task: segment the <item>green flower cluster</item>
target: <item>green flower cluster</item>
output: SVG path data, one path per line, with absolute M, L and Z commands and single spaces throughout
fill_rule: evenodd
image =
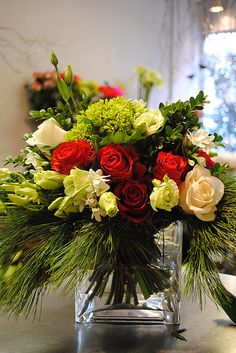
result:
M 122 97 L 118 97 L 110 100 L 102 100 L 92 105 L 84 112 L 77 116 L 77 122 L 71 130 L 67 134 L 66 139 L 70 141 L 78 139 L 96 140 L 100 140 L 108 135 L 112 135 L 119 131 L 131 136 L 135 130 L 134 123 L 136 118 L 148 110 L 142 102 L 137 101 L 133 102 Z

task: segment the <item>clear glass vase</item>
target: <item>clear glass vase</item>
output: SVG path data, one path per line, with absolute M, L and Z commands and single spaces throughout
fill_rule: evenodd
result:
M 147 252 L 140 248 L 140 254 L 135 254 L 143 259 L 141 262 L 137 260 L 133 263 L 126 264 L 122 263 L 105 275 L 97 270 L 91 271 L 87 278 L 77 286 L 75 294 L 75 320 L 79 323 L 97 322 L 106 323 L 124 323 L 147 324 L 180 324 L 181 269 L 182 249 L 182 222 L 173 222 L 152 236 L 152 243 Z

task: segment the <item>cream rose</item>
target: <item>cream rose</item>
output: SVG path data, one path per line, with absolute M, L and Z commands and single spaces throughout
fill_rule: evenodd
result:
M 40 148 L 45 147 L 53 148 L 57 146 L 61 142 L 65 141 L 65 136 L 67 132 L 60 127 L 57 122 L 54 118 L 50 118 L 38 126 L 37 130 L 33 133 L 32 137 L 25 142 L 29 145 L 34 146 L 36 145 Z
M 187 214 L 194 214 L 198 218 L 203 221 L 213 221 L 215 217 L 216 206 L 223 196 L 224 192 L 224 184 L 217 178 L 211 175 L 209 170 L 199 165 L 196 165 L 193 170 L 188 173 L 184 182 L 180 184 L 179 189 L 180 195 L 180 199 L 179 204 Z

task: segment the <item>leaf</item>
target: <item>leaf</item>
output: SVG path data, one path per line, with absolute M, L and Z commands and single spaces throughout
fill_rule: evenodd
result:
M 204 96 L 204 92 L 202 90 L 198 93 L 197 98 L 197 100 L 203 101 L 205 97 Z
M 196 103 L 195 99 L 192 97 L 190 99 L 190 103 L 191 107 L 194 107 Z
M 184 341 L 187 341 L 187 339 L 183 336 L 180 334 L 188 330 L 184 329 L 177 329 L 176 331 L 172 332 L 171 336 L 172 335 L 174 337 Z
M 70 91 L 68 87 L 64 81 L 58 77 L 56 83 L 57 81 L 57 86 L 60 93 L 62 97 L 65 101 L 65 102 L 69 102 L 68 101 L 71 95 Z
M 127 135 L 126 133 L 122 132 L 117 132 L 114 134 L 106 135 L 108 136 L 104 137 L 100 143 L 101 146 L 111 143 L 120 144 L 124 145 L 127 144 L 132 144 L 140 140 L 144 139 L 144 138 L 139 131 L 135 131 L 132 135 Z
M 167 125 L 165 129 L 165 131 L 167 135 L 167 136 L 171 136 L 173 132 L 173 128 L 172 130 L 171 126 Z

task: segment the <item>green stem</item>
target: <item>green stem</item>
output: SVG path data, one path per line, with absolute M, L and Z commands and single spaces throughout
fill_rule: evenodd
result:
M 69 90 L 70 88 L 71 99 L 75 109 L 75 112 L 77 112 L 77 106 L 74 96 L 73 91 L 71 85 L 70 87 Z
M 152 85 L 150 84 L 146 86 L 145 94 L 144 99 L 144 100 L 147 104 L 148 105 L 149 100 L 152 87 Z

